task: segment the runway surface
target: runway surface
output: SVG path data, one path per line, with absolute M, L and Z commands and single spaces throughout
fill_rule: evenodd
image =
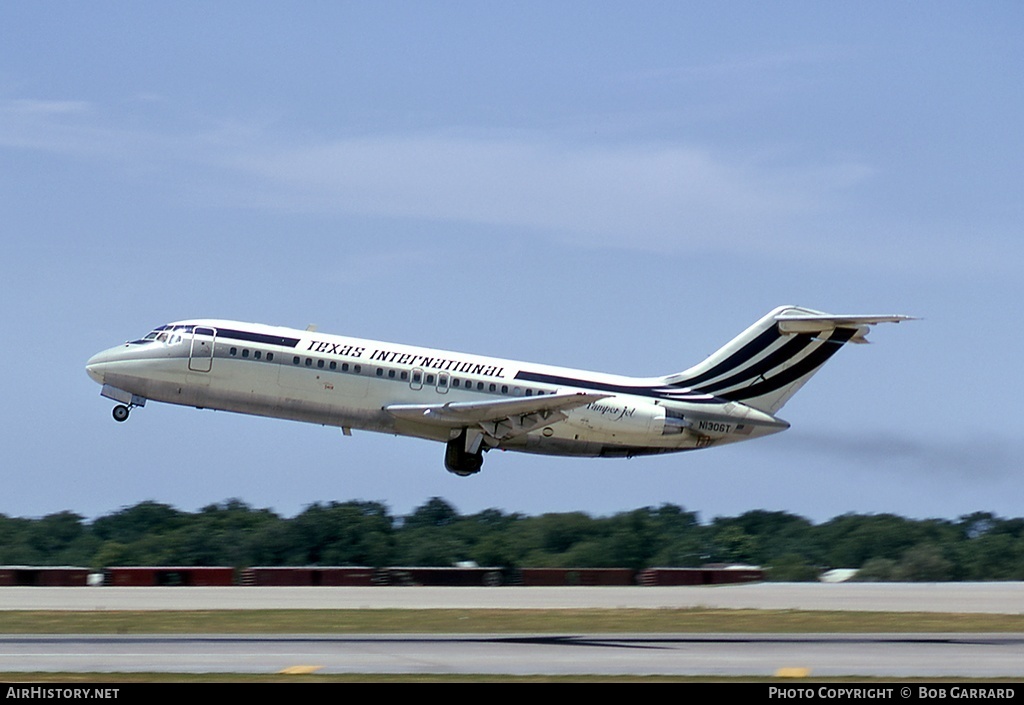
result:
M 1024 678 L 1024 634 L 633 634 L 497 635 L 182 635 L 178 636 L 58 635 L 0 635 L 0 671 L 276 673 L 291 666 L 311 666 L 321 673 L 552 675 L 658 675 L 771 676 L 783 667 L 809 669 L 811 676 Z M 380 609 L 503 608 L 508 609 L 629 608 L 653 609 L 686 607 L 1024 614 L 1024 583 L 862 584 L 786 584 L 772 583 L 715 587 L 631 588 L 602 587 L 546 588 L 108 588 L 0 588 L 0 610 L 81 610 Z
M 554 675 L 668 675 L 771 676 L 781 668 L 807 668 L 812 676 L 916 677 L 962 677 L 987 678 L 1024 676 L 1024 635 L 960 634 L 875 635 L 679 634 L 597 634 L 581 636 L 495 635 L 370 635 L 348 636 L 300 635 L 248 636 L 230 635 L 186 636 L 0 636 L 0 663 L 14 671 L 276 673 L 290 667 L 307 666 L 319 673 Z
M 0 610 L 128 610 L 333 609 L 390 608 L 403 609 L 462 608 L 494 609 L 639 608 L 807 609 L 812 610 L 954 612 L 1024 614 L 1024 582 L 1001 582 L 997 583 L 768 583 L 701 587 L 496 587 L 492 588 L 374 587 L 226 587 L 222 588 L 170 587 L 121 588 L 113 587 L 77 588 L 0 587 Z

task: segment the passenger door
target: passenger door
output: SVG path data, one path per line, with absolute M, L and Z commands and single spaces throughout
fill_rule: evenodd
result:
M 214 353 L 216 330 L 212 328 L 198 326 L 193 330 L 188 365 L 188 370 L 196 372 L 210 372 L 212 368 L 212 362 Z

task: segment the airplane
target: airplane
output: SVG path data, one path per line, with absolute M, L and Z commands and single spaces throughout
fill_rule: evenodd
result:
M 791 426 L 775 414 L 845 343 L 863 343 L 871 325 L 913 319 L 904 315 L 835 315 L 795 306 L 781 306 L 771 311 L 702 362 L 682 372 L 651 378 L 629 377 L 319 333 L 313 325 L 305 330 L 226 320 L 196 319 L 160 325 L 144 337 L 96 354 L 86 363 L 87 374 L 102 386 L 101 395 L 117 402 L 112 417 L 121 423 L 148 400 L 340 427 L 346 436 L 354 429 L 416 437 L 445 443 L 445 469 L 463 477 L 480 472 L 485 451 L 497 449 L 563 456 L 628 457 L 699 449 L 767 436 Z

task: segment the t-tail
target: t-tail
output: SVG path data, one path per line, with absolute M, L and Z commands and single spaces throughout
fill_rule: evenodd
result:
M 897 322 L 913 319 L 903 315 L 835 315 L 794 306 L 783 306 L 773 310 L 701 363 L 680 373 L 663 378 L 666 386 L 737 402 L 774 415 L 845 343 L 867 343 L 866 335 L 871 325 L 883 322 Z

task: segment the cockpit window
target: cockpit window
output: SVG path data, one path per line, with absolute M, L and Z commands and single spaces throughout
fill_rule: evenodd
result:
M 130 340 L 130 344 L 146 344 L 154 342 L 158 334 L 158 332 L 154 330 L 148 334 L 143 338 L 131 341 Z
M 156 342 L 162 342 L 171 345 L 175 344 L 181 341 L 182 335 L 192 332 L 195 326 L 183 324 L 173 325 L 168 324 L 160 326 L 154 329 L 144 337 L 140 339 L 130 341 L 130 344 L 146 344 Z

